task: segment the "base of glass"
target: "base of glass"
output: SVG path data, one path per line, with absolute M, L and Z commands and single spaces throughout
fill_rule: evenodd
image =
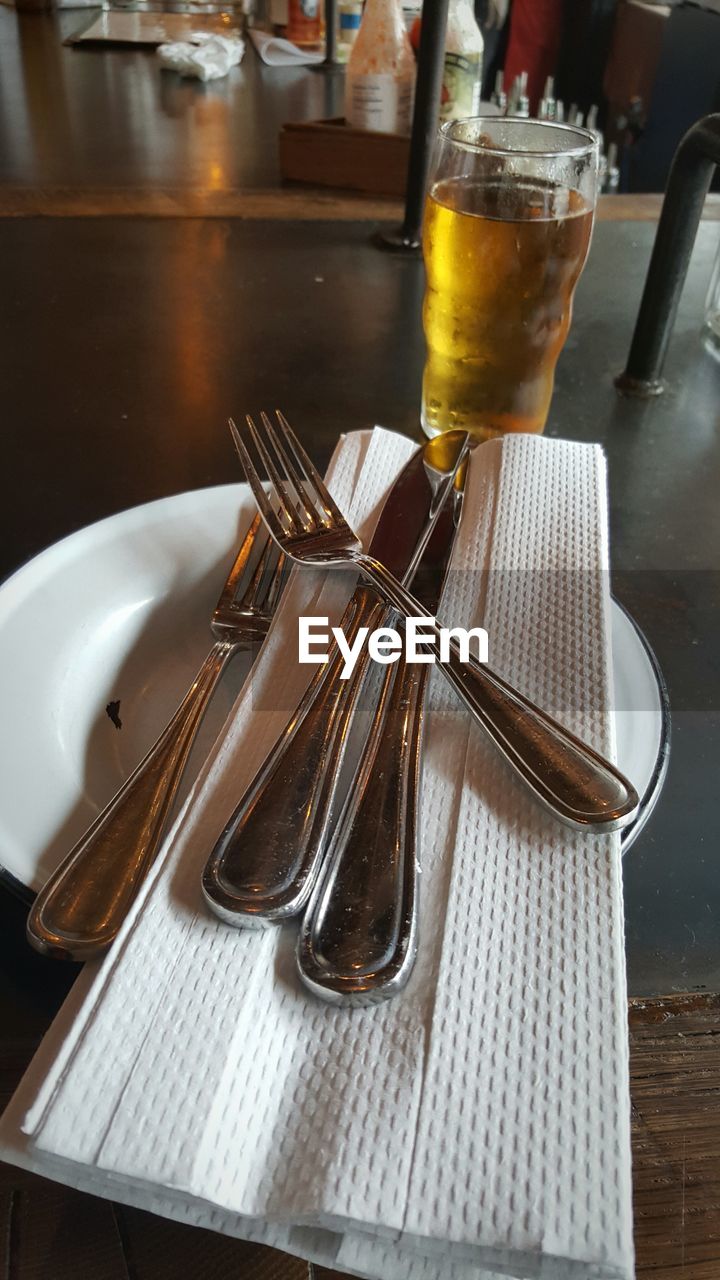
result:
M 440 429 L 429 424 L 426 419 L 423 411 L 421 409 L 421 426 L 424 433 L 428 438 L 432 439 L 443 433 Z
M 469 426 L 466 427 L 459 423 L 443 428 L 437 426 L 428 422 L 421 408 L 420 421 L 423 432 L 430 439 L 435 439 L 446 431 L 457 430 L 467 430 L 470 436 L 479 444 L 495 439 L 500 439 L 515 434 L 525 434 L 540 435 L 544 434 L 545 424 L 540 430 L 534 431 L 529 430 L 516 432 L 499 430 L 475 429 Z M 717 355 L 720 357 L 720 350 Z

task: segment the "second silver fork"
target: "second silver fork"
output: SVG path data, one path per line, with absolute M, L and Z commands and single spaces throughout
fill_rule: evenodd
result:
M 285 562 L 256 516 L 242 543 L 216 605 L 210 625 L 216 641 L 174 716 L 143 760 L 39 892 L 28 916 L 27 937 L 36 950 L 57 958 L 87 960 L 104 952 L 113 940 L 159 848 L 167 819 L 205 711 L 227 663 L 241 649 L 257 645 L 266 635 L 282 589 Z

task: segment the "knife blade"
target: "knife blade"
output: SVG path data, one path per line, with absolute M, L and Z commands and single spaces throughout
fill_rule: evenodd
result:
M 364 682 L 366 664 L 359 660 L 348 680 L 339 680 L 344 658 L 336 647 L 325 666 L 319 667 L 284 731 L 231 815 L 207 862 L 202 877 L 203 894 L 212 911 L 228 923 L 243 926 L 267 927 L 301 911 L 307 902 L 331 835 L 339 783 L 351 724 Z M 412 456 L 388 493 L 370 544 L 370 553 L 393 563 L 393 572 L 409 585 L 442 513 L 468 440 L 466 432 L 452 432 L 425 445 Z M 339 624 L 352 645 L 361 627 L 376 628 L 388 609 L 372 589 L 362 583 L 356 589 Z
M 316 996 L 338 1005 L 369 1005 L 391 997 L 406 984 L 414 963 L 417 946 L 417 827 L 424 696 L 430 667 L 401 661 L 388 668 L 375 720 L 301 926 L 297 948 L 297 964 L 301 980 Z M 436 612 L 445 582 L 461 512 L 466 469 L 464 461 L 419 566 L 414 590 L 430 616 Z

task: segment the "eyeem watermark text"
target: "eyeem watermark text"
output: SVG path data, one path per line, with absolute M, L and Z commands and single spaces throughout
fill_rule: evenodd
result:
M 449 662 L 453 641 L 461 662 L 468 662 L 471 655 L 481 663 L 488 663 L 488 635 L 483 628 L 441 628 L 437 652 L 431 646 L 435 645 L 434 618 L 429 616 L 408 617 L 402 632 L 384 627 L 372 631 L 367 627 L 360 627 L 351 642 L 340 627 L 329 628 L 329 618 L 320 616 L 299 616 L 298 643 L 299 663 L 321 665 L 329 661 L 328 647 L 333 639 L 337 644 L 345 661 L 339 677 L 344 680 L 351 675 L 362 652 L 366 647 L 370 658 L 383 665 L 394 663 L 403 655 L 405 662 L 427 664 Z

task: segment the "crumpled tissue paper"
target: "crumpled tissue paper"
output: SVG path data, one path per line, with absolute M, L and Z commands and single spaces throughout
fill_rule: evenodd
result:
M 235 66 L 239 64 L 243 56 L 245 47 L 244 41 L 239 37 L 228 37 L 220 35 L 196 32 L 192 35 L 189 41 L 175 42 L 160 45 L 157 50 L 157 54 L 164 68 L 176 71 L 184 76 L 197 78 L 206 81 L 223 77 Z

